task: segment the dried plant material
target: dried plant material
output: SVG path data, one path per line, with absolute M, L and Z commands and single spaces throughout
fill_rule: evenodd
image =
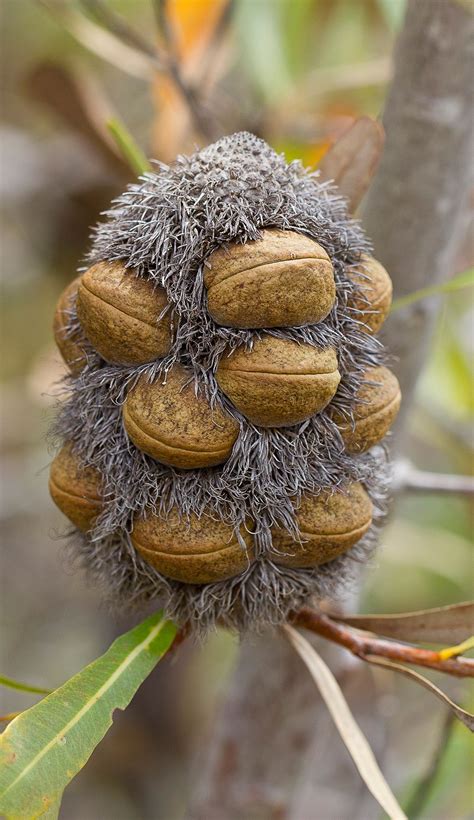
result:
M 317 566 L 332 560 L 355 545 L 366 533 L 372 523 L 372 504 L 361 484 L 355 483 L 340 492 L 331 493 L 326 491 L 316 496 L 304 495 L 297 509 L 297 519 L 302 542 L 297 542 L 282 530 L 273 529 L 273 547 L 276 553 L 274 562 L 283 566 L 300 567 Z
M 216 378 L 220 388 L 240 412 L 252 423 L 264 427 L 275 427 L 290 426 L 303 421 L 321 411 L 335 395 L 340 379 L 336 351 L 330 347 L 320 351 L 310 346 L 266 335 L 256 340 L 251 350 L 239 349 L 229 356 L 223 356 L 216 373 Z
M 405 642 L 397 642 L 393 640 L 388 640 L 367 633 L 361 630 L 354 630 L 321 611 L 305 606 L 296 612 L 292 613 L 292 624 L 309 630 L 344 647 L 356 656 L 364 660 L 373 656 L 381 657 L 434 670 L 462 678 L 474 677 L 474 659 L 451 656 L 452 647 L 448 648 L 448 653 L 433 650 L 410 645 Z M 470 644 L 468 640 L 461 649 Z M 454 649 L 459 650 L 459 646 Z
M 360 292 L 356 297 L 353 303 L 353 307 L 357 312 L 357 317 L 366 327 L 369 332 L 378 333 L 390 310 L 392 299 L 392 282 L 385 268 L 371 256 L 363 255 L 360 264 L 351 271 L 350 275 L 360 286 Z
M 192 515 L 188 520 L 184 520 L 175 506 L 170 512 L 166 520 L 154 514 L 152 510 L 145 511 L 145 515 L 134 521 L 131 537 L 132 544 L 144 559 L 166 577 L 185 583 L 194 584 L 204 584 L 217 582 L 237 576 L 247 569 L 252 558 L 253 548 L 252 538 L 249 530 L 243 530 L 240 534 L 240 539 L 234 534 L 232 526 L 204 515 L 200 518 Z
M 179 623 L 190 623 L 193 630 L 204 632 L 218 621 L 243 630 L 284 622 L 290 612 L 311 599 L 337 595 L 374 551 L 385 508 L 388 480 L 385 449 L 376 447 L 356 456 L 344 449 L 333 413 L 352 424 L 358 404 L 357 395 L 369 368 L 384 364 L 384 348 L 362 325 L 351 305 L 360 289 L 350 275 L 370 246 L 359 224 L 350 219 L 343 198 L 298 163 L 289 164 L 258 138 L 244 132 L 227 137 L 188 157 L 182 155 L 170 166 L 159 165 L 126 190 L 96 229 L 89 264 L 118 262 L 154 287 L 163 288 L 172 314 L 173 330 L 169 352 L 145 364 L 108 364 L 89 344 L 87 368 L 65 385 L 68 393 L 54 431 L 60 441 L 71 441 L 84 463 L 99 470 L 103 480 L 103 508 L 91 534 L 76 539 L 76 548 L 91 574 L 102 581 L 115 605 L 158 603 Z M 258 244 L 264 231 L 290 232 L 322 247 L 330 260 L 337 295 L 332 308 L 321 322 L 259 330 L 218 325 L 209 313 L 205 283 L 206 263 L 215 251 L 235 244 L 242 247 Z M 184 583 L 168 577 L 142 558 L 130 541 L 131 525 L 151 509 L 161 521 L 167 521 L 175 507 L 184 521 L 205 516 L 230 526 L 237 541 L 250 520 L 255 558 L 235 578 L 201 584 Z M 274 530 L 283 531 L 297 544 L 301 540 L 294 500 L 306 495 L 343 491 L 354 482 L 362 483 L 373 506 L 373 521 L 361 539 L 344 553 L 315 568 L 292 568 L 276 563 L 272 542 Z M 244 376 L 251 379 L 278 378 L 279 389 L 267 404 L 280 408 L 285 428 L 252 423 L 221 389 L 216 372 L 247 352 L 253 357 L 268 344 L 273 350 L 282 344 L 293 353 L 277 359 L 281 372 L 272 374 L 271 361 Z M 290 420 L 287 409 L 299 401 L 302 421 Z M 67 330 L 71 336 L 82 328 L 75 310 Z M 310 368 L 299 369 L 299 357 L 307 355 Z
M 367 662 L 398 673 L 413 680 L 427 689 L 452 710 L 456 717 L 472 732 L 474 732 L 474 714 L 463 709 L 455 703 L 438 687 L 428 679 L 419 673 L 412 669 L 386 659 L 368 655 L 364 657 Z
M 208 311 L 218 325 L 240 328 L 265 328 L 298 326 L 321 321 L 328 315 L 334 304 L 336 292 L 332 264 L 326 251 L 317 243 L 296 231 L 264 230 L 260 240 L 243 244 L 232 243 L 214 251 L 206 261 L 204 280 L 208 293 Z
M 102 510 L 101 491 L 101 477 L 97 470 L 83 465 L 70 446 L 66 444 L 56 456 L 51 465 L 50 473 L 49 488 L 52 499 L 58 507 L 78 529 L 85 532 L 91 529 L 95 520 Z
M 129 437 L 138 448 L 163 464 L 184 469 L 191 469 L 214 466 L 223 462 L 229 457 L 239 430 L 237 422 L 225 412 L 216 408 L 212 409 L 205 397 L 196 395 L 195 385 L 190 380 L 190 374 L 176 364 L 167 375 L 165 382 L 157 381 L 150 383 L 143 376 L 134 388 L 129 391 L 123 410 L 124 424 Z
M 367 787 L 391 820 L 408 820 L 398 804 L 379 767 L 372 751 L 365 737 L 361 731 L 352 714 L 341 690 L 333 674 L 314 647 L 291 626 L 286 625 L 282 627 L 286 636 L 308 669 L 320 692 L 322 697 L 347 748 L 359 772 Z
M 461 642 L 474 631 L 474 602 L 464 602 L 462 603 L 406 613 L 381 615 L 375 614 L 342 616 L 331 612 L 331 617 L 357 628 L 406 641 L 415 641 L 444 644 Z
M 166 355 L 171 347 L 170 316 L 166 311 L 168 304 L 165 291 L 147 280 L 137 276 L 121 262 L 101 262 L 89 268 L 80 280 L 77 299 L 77 316 L 88 339 L 100 355 L 108 362 L 127 365 L 146 363 Z
M 398 413 L 401 402 L 401 393 L 397 378 L 387 367 L 370 368 L 366 373 L 366 381 L 358 391 L 353 423 L 340 423 L 340 429 L 347 451 L 355 453 L 364 452 L 383 439 L 392 425 Z
M 348 208 L 351 213 L 355 212 L 369 186 L 378 166 L 382 154 L 385 137 L 382 124 L 367 117 L 361 117 L 347 130 L 329 150 L 322 160 L 319 167 L 321 179 L 334 182 L 343 196 L 347 199 Z
M 67 365 L 70 371 L 75 375 L 79 373 L 87 363 L 86 355 L 77 332 L 71 335 L 69 331 L 69 326 L 77 296 L 78 289 L 81 277 L 76 277 L 66 288 L 61 295 L 57 303 L 53 321 L 53 329 L 54 339 L 64 361 Z

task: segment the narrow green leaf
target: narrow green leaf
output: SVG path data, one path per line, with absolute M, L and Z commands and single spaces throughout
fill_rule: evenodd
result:
M 448 281 L 421 289 L 394 300 L 391 307 L 391 312 L 395 311 L 431 296 L 455 291 L 469 287 L 474 286 L 474 267 L 459 274 Z
M 20 691 L 37 694 L 49 694 L 53 691 L 50 689 L 33 686 L 4 676 L 0 676 L 0 685 Z
M 139 175 L 151 170 L 151 166 L 142 150 L 135 141 L 133 137 L 123 124 L 117 118 L 111 118 L 106 124 L 109 131 L 114 139 L 124 158 L 134 172 Z
M 126 707 L 140 685 L 171 645 L 176 634 L 176 627 L 157 613 L 117 639 L 104 655 L 89 665 L 58 689 L 15 719 L 0 737 L 0 812 L 8 818 L 34 818 L 55 815 L 53 807 L 58 806 L 64 788 L 86 763 L 93 751 L 112 724 L 114 710 Z

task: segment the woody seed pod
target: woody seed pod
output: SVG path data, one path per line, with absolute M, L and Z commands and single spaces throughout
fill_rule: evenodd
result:
M 302 421 L 323 409 L 334 396 L 340 380 L 336 352 L 331 348 L 319 350 L 307 344 L 301 344 L 267 335 L 256 341 L 252 349 L 239 348 L 231 356 L 221 358 L 216 374 L 218 384 L 239 411 L 254 424 L 266 427 L 290 426 Z
M 102 507 L 100 490 L 101 480 L 99 472 L 91 467 L 84 467 L 69 445 L 65 445 L 56 456 L 51 464 L 49 485 L 50 495 L 57 506 L 77 528 L 84 532 L 90 530 Z
M 335 284 L 332 264 L 326 251 L 317 243 L 302 234 L 291 231 L 271 229 L 262 231 L 262 239 L 241 244 L 231 243 L 220 248 L 211 254 L 207 261 L 204 276 L 204 283 L 208 290 L 208 311 L 218 324 L 238 328 L 263 328 L 297 326 L 321 321 L 328 315 L 335 301 Z
M 77 313 L 85 334 L 102 357 L 108 362 L 129 365 L 145 363 L 167 355 L 171 345 L 170 318 L 168 313 L 159 320 L 160 315 L 167 305 L 166 293 L 162 288 L 154 286 L 152 282 L 136 276 L 132 270 L 126 268 L 123 262 L 100 262 L 89 269 L 82 277 L 78 292 Z
M 369 383 L 364 383 L 359 390 L 357 396 L 357 403 L 354 410 L 354 427 L 347 423 L 340 423 L 339 426 L 348 452 L 355 453 L 364 452 L 377 443 L 385 436 L 393 423 L 399 411 L 401 400 L 401 393 L 397 378 L 388 368 L 381 366 L 366 370 L 365 377 Z
M 206 515 L 199 518 L 193 514 L 187 522 L 174 506 L 165 520 L 153 514 L 151 510 L 146 511 L 145 515 L 135 520 L 131 537 L 133 545 L 143 558 L 161 573 L 169 578 L 186 583 L 199 584 L 212 583 L 237 576 L 247 568 L 253 555 L 251 544 L 251 535 L 245 530 L 241 531 L 247 550 L 239 543 L 231 525 Z
M 276 528 L 272 530 L 274 553 L 271 560 L 280 565 L 299 568 L 316 566 L 332 560 L 355 545 L 369 529 L 372 519 L 372 503 L 360 483 L 352 483 L 342 492 L 322 491 L 318 496 L 304 495 L 296 514 L 303 544 L 295 541 L 291 536 Z
M 65 289 L 62 293 L 57 303 L 53 321 L 53 332 L 56 344 L 60 352 L 63 359 L 72 373 L 77 376 L 85 365 L 87 360 L 84 352 L 79 343 L 67 335 L 67 327 L 70 316 L 70 312 L 76 297 L 81 277 L 76 277 Z
M 137 447 L 155 459 L 167 465 L 183 469 L 215 466 L 227 460 L 239 431 L 239 426 L 233 418 L 218 408 L 212 409 L 202 395 L 196 396 L 194 383 L 189 381 L 189 374 L 180 365 L 175 365 L 167 375 L 165 384 L 159 381 L 150 384 L 143 376 L 130 391 L 123 407 L 123 419 L 128 436 Z
M 385 320 L 390 309 L 392 298 L 392 283 L 389 275 L 383 266 L 371 256 L 363 254 L 361 258 L 361 265 L 349 271 L 349 275 L 352 280 L 361 286 L 361 292 L 353 302 L 353 306 L 361 313 L 356 317 L 365 325 L 368 332 L 377 333 Z

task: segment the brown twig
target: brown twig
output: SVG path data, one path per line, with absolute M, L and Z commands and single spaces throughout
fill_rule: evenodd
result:
M 311 631 L 349 650 L 353 654 L 363 660 L 368 656 L 377 656 L 431 669 L 458 677 L 474 677 L 474 660 L 467 658 L 455 658 L 443 659 L 439 652 L 363 634 L 334 621 L 330 617 L 309 608 L 304 608 L 292 615 L 291 622 L 295 625 Z
M 163 69 L 164 67 L 158 51 L 154 45 L 145 38 L 137 31 L 123 18 L 109 7 L 106 3 L 101 0 L 80 0 L 81 6 L 92 14 L 100 24 L 116 36 L 121 41 L 141 52 L 145 55 L 152 59 L 157 69 Z
M 197 127 L 201 134 L 208 139 L 213 139 L 215 135 L 209 118 L 204 111 L 197 90 L 185 79 L 183 75 L 177 50 L 175 34 L 169 20 L 165 0 L 155 0 L 153 4 L 158 25 L 166 48 L 167 62 L 167 70 L 185 100 Z
M 163 7 L 160 18 L 166 23 L 161 26 L 166 49 L 162 52 L 132 27 L 119 15 L 115 12 L 102 0 L 81 0 L 81 5 L 92 13 L 100 24 L 122 42 L 138 51 L 151 62 L 157 72 L 166 72 L 170 75 L 185 101 L 200 133 L 207 138 L 212 138 L 213 133 L 208 118 L 204 113 L 197 90 L 183 77 L 180 64 L 175 51 L 173 34 L 167 21 L 165 5 Z

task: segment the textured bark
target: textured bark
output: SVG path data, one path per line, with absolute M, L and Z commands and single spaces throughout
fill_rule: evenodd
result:
M 394 298 L 448 278 L 453 270 L 454 256 L 460 243 L 469 192 L 472 182 L 472 160 L 474 153 L 472 80 L 474 65 L 474 14 L 457 0 L 410 0 L 404 29 L 399 40 L 395 56 L 395 76 L 387 101 L 383 120 L 386 132 L 386 146 L 378 172 L 369 191 L 363 214 L 364 225 L 374 244 L 375 254 L 389 271 L 394 283 Z M 397 429 L 402 430 L 412 402 L 416 382 L 427 356 L 439 300 L 433 297 L 394 313 L 386 323 L 382 336 L 388 347 L 400 359 L 394 368 L 401 382 L 403 401 Z
M 384 122 L 388 140 L 378 174 L 368 196 L 363 221 L 374 242 L 377 257 L 388 267 L 398 296 L 448 277 L 459 236 L 461 217 L 468 191 L 472 144 L 471 90 L 473 17 L 457 0 L 409 0 L 406 22 L 398 42 L 394 80 L 387 100 Z M 269 634 L 243 645 L 230 690 L 196 772 L 196 789 L 187 818 L 193 820 L 313 820 L 336 816 L 340 820 L 379 817 L 379 810 L 374 801 L 361 794 L 361 783 L 333 727 L 328 731 L 327 716 L 307 672 L 293 652 L 281 639 Z M 394 314 L 387 324 L 386 341 L 400 358 L 397 370 L 404 394 L 403 420 L 411 404 L 415 383 L 426 357 L 437 306 L 435 299 Z M 366 691 L 362 709 L 355 711 L 377 754 L 382 724 L 373 721 L 376 702 Z M 351 685 L 355 672 L 348 679 Z

